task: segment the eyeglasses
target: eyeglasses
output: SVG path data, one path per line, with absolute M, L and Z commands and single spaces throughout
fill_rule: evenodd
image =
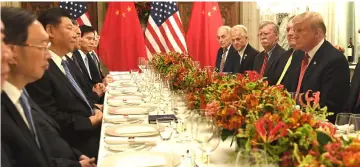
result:
M 33 47 L 41 49 L 44 49 L 44 51 L 48 51 L 51 45 L 51 42 L 48 43 L 44 46 L 32 44 L 19 44 L 19 46 Z

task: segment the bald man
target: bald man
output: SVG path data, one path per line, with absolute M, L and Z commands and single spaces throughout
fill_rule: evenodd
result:
M 217 32 L 217 37 L 220 47 L 217 54 L 216 66 L 219 72 L 228 72 L 235 73 L 240 60 L 236 50 L 232 47 L 231 42 L 230 32 L 231 28 L 228 26 L 220 26 Z
M 248 70 L 253 70 L 254 60 L 256 55 L 259 54 L 259 51 L 253 48 L 248 42 L 248 38 L 247 29 L 245 26 L 241 25 L 234 25 L 236 26 L 232 27 L 231 32 L 230 31 L 232 41 L 232 45 L 237 52 L 240 60 L 238 65 L 236 65 L 236 72 L 239 73 L 243 73 Z
M 300 69 L 290 75 L 293 77 L 293 81 L 297 83 L 296 93 L 304 93 L 308 90 L 316 91 L 320 91 L 320 106 L 322 107 L 327 106 L 329 112 L 333 112 L 335 114 L 328 118 L 331 122 L 335 122 L 336 114 L 342 112 L 349 94 L 350 78 L 350 73 L 347 61 L 344 55 L 325 39 L 326 29 L 322 16 L 316 12 L 306 12 L 297 16 L 293 19 L 296 45 L 296 48 L 305 52 L 301 63 Z

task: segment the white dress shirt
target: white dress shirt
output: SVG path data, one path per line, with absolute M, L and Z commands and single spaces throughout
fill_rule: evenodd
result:
M 89 67 L 89 61 L 85 53 L 80 50 L 78 50 L 85 64 L 85 66 L 87 69 L 90 79 L 92 79 L 91 74 Z
M 238 52 L 238 53 L 240 57 L 240 65 L 241 63 L 242 62 L 245 50 L 248 44 L 248 42 L 243 49 Z
M 64 75 L 66 75 L 65 70 L 61 63 L 63 59 L 55 53 L 50 50 L 49 51 L 52 59 L 60 70 L 62 71 Z
M 317 45 L 308 52 L 307 52 L 310 58 L 308 62 L 309 63 L 310 63 L 312 59 L 321 46 L 324 42 L 326 40 L 322 39 Z
M 3 88 L 3 90 L 8 96 L 12 102 L 15 106 L 19 113 L 23 119 L 25 123 L 28 127 L 30 130 L 30 126 L 20 102 L 20 97 L 22 93 L 22 90 L 20 90 L 12 84 L 9 82 L 5 81 Z

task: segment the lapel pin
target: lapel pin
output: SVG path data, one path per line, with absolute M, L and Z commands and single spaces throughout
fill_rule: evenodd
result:
M 313 64 L 316 65 L 316 64 L 315 60 Z
M 247 56 L 247 55 L 246 53 L 244 56 L 244 60 Z

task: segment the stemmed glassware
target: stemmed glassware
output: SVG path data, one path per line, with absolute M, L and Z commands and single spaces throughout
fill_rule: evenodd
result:
M 349 128 L 349 124 L 350 116 L 353 114 L 349 113 L 338 113 L 336 116 L 335 125 L 337 129 L 337 133 L 342 134 L 344 134 L 348 132 Z
M 266 167 L 269 165 L 267 159 L 267 155 L 265 151 L 260 149 L 254 149 L 248 150 L 244 149 L 240 149 L 237 155 L 236 162 L 236 167 Z
M 203 151 L 206 155 L 207 166 L 209 165 L 210 161 L 209 157 L 210 157 L 211 152 L 215 150 L 218 146 L 220 142 L 221 138 L 221 131 L 219 127 L 217 126 L 216 121 L 214 118 L 207 116 L 205 112 L 204 115 L 202 113 L 201 116 L 198 120 L 195 140 L 197 143 L 198 148 Z

